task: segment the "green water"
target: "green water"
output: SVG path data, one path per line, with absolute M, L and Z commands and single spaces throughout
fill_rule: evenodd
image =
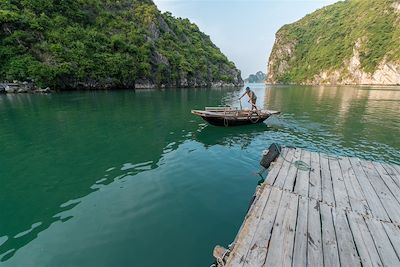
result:
M 307 87 L 268 87 L 257 85 L 254 89 L 258 97 L 259 105 L 284 112 L 281 116 L 269 119 L 264 125 L 233 128 L 219 128 L 205 125 L 202 120 L 191 115 L 190 109 L 223 104 L 239 105 L 236 101 L 242 90 L 213 90 L 209 89 L 95 92 L 80 92 L 46 95 L 1 95 L 0 101 L 0 266 L 139 266 L 209 266 L 212 262 L 212 250 L 215 244 L 227 245 L 232 241 L 240 225 L 259 178 L 255 175 L 262 150 L 273 142 L 342 155 L 347 155 L 400 164 L 400 88 L 336 87 L 317 88 Z

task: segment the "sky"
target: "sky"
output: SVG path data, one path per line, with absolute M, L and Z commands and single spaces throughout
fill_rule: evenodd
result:
M 188 18 L 199 26 L 200 30 L 210 36 L 212 40 L 230 60 L 234 62 L 241 71 L 243 79 L 259 71 L 266 72 L 267 64 L 269 55 L 275 40 L 275 34 L 280 27 L 286 24 L 294 22 L 306 15 L 324 6 L 337 2 L 337 0 L 153 0 L 160 10 L 164 12 L 169 11 L 176 17 Z

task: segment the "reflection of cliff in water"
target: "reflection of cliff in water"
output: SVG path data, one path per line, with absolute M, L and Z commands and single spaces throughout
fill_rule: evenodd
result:
M 57 221 L 66 221 L 70 219 L 59 214 L 71 209 L 80 203 L 80 199 L 115 181 L 158 167 L 158 163 L 165 153 L 174 150 L 186 140 L 190 138 L 189 133 L 195 131 L 199 124 L 190 113 L 191 107 L 210 105 L 210 100 L 219 101 L 226 91 L 218 90 L 194 89 L 190 90 L 98 92 L 80 92 L 46 95 L 10 95 L 0 96 L 0 111 L 5 119 L 0 121 L 0 162 L 5 168 L 0 168 L 1 185 L 0 190 L 0 262 L 7 260 L 18 250 L 36 238 L 38 234 Z
M 263 124 L 248 125 L 244 126 L 232 127 L 217 127 L 208 125 L 200 129 L 193 133 L 193 138 L 197 141 L 203 144 L 207 148 L 215 145 L 232 146 L 240 144 L 242 148 L 246 148 L 256 137 L 262 135 L 271 130 L 266 125 L 262 123 Z

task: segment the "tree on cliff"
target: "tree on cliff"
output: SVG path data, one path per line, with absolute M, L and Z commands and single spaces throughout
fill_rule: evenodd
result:
M 151 0 L 122 0 L 118 1 L 102 0 L 3 0 L 0 4 L 0 80 L 16 80 L 35 79 L 40 85 L 63 89 L 74 88 L 87 88 L 132 87 L 136 85 L 183 86 L 197 86 L 220 82 L 228 82 L 238 85 L 242 83 L 240 73 L 236 68 L 211 41 L 209 37 L 200 31 L 197 26 L 186 19 L 176 19 L 168 12 L 162 14 Z

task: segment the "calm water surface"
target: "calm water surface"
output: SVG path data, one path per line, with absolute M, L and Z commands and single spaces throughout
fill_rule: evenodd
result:
M 271 118 L 263 125 L 233 128 L 219 128 L 205 125 L 202 120 L 191 115 L 191 109 L 223 104 L 238 105 L 236 100 L 242 91 L 233 89 L 219 90 L 206 89 L 147 91 L 82 92 L 45 95 L 0 95 L 0 266 L 139 266 L 209 266 L 212 262 L 212 250 L 215 244 L 227 245 L 233 240 L 245 214 L 251 196 L 259 179 L 256 175 L 261 152 L 273 142 L 312 150 L 400 164 L 400 88 L 342 87 L 266 87 L 257 84 L 254 89 L 262 106 L 284 112 L 279 117 Z

